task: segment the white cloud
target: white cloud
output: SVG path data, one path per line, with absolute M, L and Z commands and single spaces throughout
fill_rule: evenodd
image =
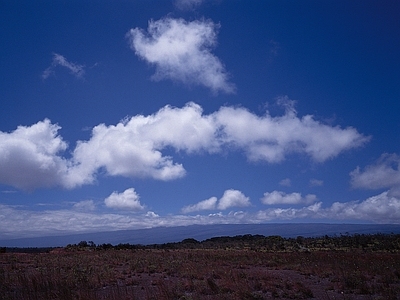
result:
M 231 207 L 243 207 L 250 206 L 251 204 L 248 197 L 247 197 L 241 192 L 237 190 L 230 189 L 225 191 L 222 197 L 219 201 L 217 208 L 223 210 L 224 210 Z
M 375 196 L 371 197 L 363 201 L 355 201 L 344 203 L 334 202 L 329 210 L 330 216 L 335 216 L 340 219 L 371 220 L 380 223 L 400 223 L 400 197 L 391 197 L 387 191 Z
M 104 167 L 109 175 L 131 177 L 148 177 L 161 180 L 171 180 L 185 176 L 185 171 L 182 165 L 174 163 L 171 157 L 163 155 L 161 151 L 166 147 L 171 146 L 177 150 L 185 151 L 189 153 L 201 151 L 214 152 L 218 150 L 218 144 L 215 138 L 215 127 L 210 117 L 202 115 L 202 108 L 194 103 L 190 103 L 180 109 L 167 106 L 163 108 L 155 114 L 148 116 L 137 115 L 118 124 L 107 126 L 102 124 L 95 127 L 92 132 L 91 140 L 79 142 L 74 152 L 74 167 L 70 172 L 77 178 L 76 183 L 80 182 L 85 178 L 90 178 L 99 168 Z
M 58 134 L 59 126 L 51 123 L 48 118 L 29 127 L 20 126 L 14 131 L 10 133 L 0 132 L 0 182 L 20 189 L 29 190 L 39 187 L 51 187 L 61 184 L 65 175 L 67 168 L 67 161 L 58 155 L 66 149 L 67 145 Z
M 211 216 L 195 215 L 197 216 L 185 215 L 174 215 L 160 216 L 153 212 L 131 214 L 103 213 L 97 213 L 88 211 L 66 210 L 58 210 L 32 211 L 24 209 L 18 209 L 14 207 L 0 204 L 0 217 L 2 224 L 0 231 L 0 239 L 7 239 L 23 237 L 27 237 L 68 234 L 75 233 L 94 232 L 161 227 L 183 226 L 196 224 L 200 225 L 213 224 L 223 224 L 248 223 L 243 213 L 238 213 L 232 212 L 226 215 L 222 214 Z
M 136 211 L 142 210 L 145 208 L 141 204 L 139 200 L 140 198 L 139 196 L 134 189 L 135 188 L 128 188 L 130 189 L 126 189 L 123 193 L 114 192 L 108 197 L 104 200 L 104 202 L 107 207 L 119 209 L 126 209 Z
M 324 208 L 322 206 L 322 202 L 318 202 L 308 206 L 297 209 L 295 208 L 289 208 L 285 209 L 281 208 L 277 208 L 260 211 L 254 216 L 254 220 L 258 220 L 260 222 L 280 220 L 316 219 L 350 221 L 362 221 L 392 224 L 400 224 L 400 198 L 389 196 L 388 192 L 384 192 L 379 195 L 368 198 L 363 201 L 337 202 L 333 203 L 330 207 Z
M 211 197 L 211 198 L 198 202 L 197 204 L 186 206 L 183 208 L 182 209 L 182 213 L 188 213 L 205 210 L 212 210 L 216 209 L 216 205 L 218 200 L 216 197 Z
M 267 205 L 284 204 L 309 204 L 314 202 L 318 199 L 317 198 L 314 194 L 309 194 L 304 197 L 302 197 L 301 193 L 293 193 L 287 194 L 281 191 L 274 191 L 270 193 L 268 192 L 264 193 L 264 196 L 260 199 L 262 203 Z
M 152 79 L 158 80 L 169 79 L 187 84 L 203 85 L 209 88 L 214 92 L 220 92 L 233 93 L 235 90 L 235 86 L 228 81 L 228 75 L 223 65 L 218 58 L 211 53 L 211 49 L 216 45 L 216 32 L 219 26 L 210 21 L 206 20 L 187 22 L 182 19 L 165 18 L 157 21 L 150 21 L 148 28 L 148 36 L 139 28 L 131 29 L 127 34 L 131 47 L 139 57 L 151 64 L 156 65 L 156 72 Z
M 73 205 L 73 208 L 77 210 L 86 211 L 91 211 L 95 210 L 96 207 L 93 200 L 85 200 L 78 202 Z
M 289 220 L 309 218 L 319 218 L 324 215 L 321 211 L 322 203 L 318 202 L 306 207 L 298 208 L 277 208 L 260 211 L 253 216 L 254 221 L 261 222 L 283 220 Z
M 314 179 L 310 179 L 310 186 L 312 187 L 323 186 L 324 183 L 323 180 Z
M 241 191 L 232 189 L 230 189 L 225 191 L 222 197 L 218 201 L 217 197 L 212 197 L 208 199 L 199 202 L 193 205 L 186 206 L 181 209 L 182 213 L 190 213 L 198 211 L 211 210 L 219 209 L 224 210 L 231 207 L 245 207 L 251 205 L 249 198 L 244 195 Z
M 288 178 L 284 178 L 286 179 L 282 179 L 279 183 L 281 186 L 285 186 L 290 187 L 291 185 L 291 180 Z
M 176 7 L 182 10 L 191 10 L 201 5 L 204 1 L 205 0 L 175 0 L 175 2 L 174 2 Z
M 152 211 L 148 211 L 145 215 L 147 217 L 156 218 L 160 217 L 159 215 Z
M 332 127 L 321 123 L 315 120 L 312 115 L 307 115 L 301 118 L 297 117 L 297 113 L 292 106 L 288 104 L 287 98 L 280 102 L 286 106 L 286 112 L 283 116 L 273 117 L 268 113 L 261 117 L 254 114 L 243 108 L 223 107 L 215 114 L 218 123 L 221 127 L 224 134 L 222 142 L 244 149 L 247 153 L 248 158 L 253 161 L 264 160 L 272 163 L 276 163 L 284 160 L 285 156 L 290 153 L 304 153 L 310 156 L 317 162 L 321 162 L 339 155 L 341 152 L 364 145 L 370 138 L 359 134 L 356 129 L 350 127 L 343 129 L 338 126 Z
M 93 128 L 91 138 L 86 141 L 78 141 L 70 159 L 64 158 L 59 154 L 67 149 L 67 145 L 58 134 L 60 127 L 47 120 L 42 121 L 29 127 L 20 126 L 14 132 L 6 133 L 0 132 L 0 182 L 22 189 L 32 189 L 40 187 L 62 186 L 66 188 L 71 188 L 95 182 L 99 170 L 105 171 L 107 175 L 135 178 L 149 178 L 166 181 L 183 177 L 187 173 L 182 165 L 173 161 L 173 157 L 164 155 L 163 151 L 167 148 L 191 154 L 243 150 L 249 160 L 256 161 L 264 160 L 270 163 L 277 163 L 285 159 L 287 155 L 294 153 L 306 154 L 316 161 L 321 162 L 334 157 L 344 151 L 364 145 L 369 139 L 352 128 L 343 129 L 322 124 L 314 120 L 312 116 L 298 118 L 292 106 L 286 104 L 286 112 L 283 116 L 273 117 L 268 114 L 259 116 L 243 108 L 222 107 L 217 111 L 205 116 L 201 107 L 194 103 L 189 103 L 181 108 L 166 106 L 155 113 L 147 116 L 139 115 L 127 118 L 115 125 L 100 124 Z
M 356 188 L 373 189 L 390 188 L 389 195 L 400 197 L 400 157 L 396 154 L 383 154 L 375 164 L 367 166 L 364 171 L 360 171 L 360 168 L 358 167 L 350 173 L 352 186 Z
M 153 212 L 130 214 L 115 214 L 95 213 L 94 211 L 64 210 L 31 211 L 7 205 L 0 204 L 0 217 L 2 224 L 0 231 L 0 239 L 6 239 L 23 237 L 67 234 L 72 233 L 94 232 L 157 227 L 185 226 L 196 224 L 200 225 L 215 224 L 248 224 L 263 223 L 272 221 L 311 220 L 333 220 L 351 222 L 356 220 L 360 221 L 393 224 L 400 224 L 400 198 L 390 197 L 386 192 L 362 201 L 338 202 L 324 209 L 321 202 L 299 208 L 274 208 L 251 213 L 244 211 L 233 211 L 226 214 L 221 212 L 204 215 L 173 215 L 161 216 Z
M 85 72 L 83 67 L 85 66 L 74 63 L 69 62 L 65 57 L 59 54 L 55 53 L 54 52 L 51 66 L 46 69 L 42 74 L 42 79 L 47 79 L 53 72 L 54 74 L 54 68 L 58 67 L 56 66 L 61 66 L 67 68 L 70 72 L 73 75 L 78 78 L 82 78 Z

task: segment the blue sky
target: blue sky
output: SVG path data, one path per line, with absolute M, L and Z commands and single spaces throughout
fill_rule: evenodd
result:
M 0 1 L 0 112 L 0 238 L 7 238 L 165 226 L 223 223 L 314 222 L 354 223 L 399 223 L 400 217 L 400 57 L 400 3 L 396 1 L 241 1 L 216 0 L 46 1 L 7 1 Z

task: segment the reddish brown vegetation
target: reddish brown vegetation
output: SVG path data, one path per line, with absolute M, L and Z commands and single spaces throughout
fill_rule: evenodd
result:
M 0 255 L 0 299 L 242 299 L 399 299 L 400 291 L 400 252 L 371 252 L 358 250 L 346 251 L 273 252 L 244 249 L 187 249 L 165 250 L 150 249 L 120 250 L 115 249 L 96 251 L 87 249 L 80 251 L 67 251 L 63 249 L 49 253 L 33 254 L 4 253 Z

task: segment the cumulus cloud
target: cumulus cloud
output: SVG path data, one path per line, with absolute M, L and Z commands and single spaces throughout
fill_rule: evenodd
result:
M 370 220 L 381 223 L 400 223 L 400 197 L 396 197 L 390 196 L 388 192 L 384 192 L 376 196 L 371 197 L 363 201 L 353 201 L 345 203 L 336 202 L 332 204 L 331 208 L 329 210 L 330 215 L 343 219 Z
M 85 66 L 74 63 L 70 62 L 62 55 L 55 53 L 54 52 L 51 65 L 42 73 L 42 77 L 43 79 L 47 79 L 50 75 L 54 73 L 54 69 L 58 66 L 64 67 L 69 70 L 71 74 L 78 78 L 82 78 L 85 72 L 84 67 Z
M 58 155 L 67 148 L 67 143 L 58 135 L 58 131 L 61 127 L 55 124 L 51 124 L 50 120 L 46 119 L 29 127 L 25 126 L 19 126 L 15 131 L 8 133 L 0 132 L 0 182 L 20 189 L 29 190 L 40 187 L 51 187 L 61 184 L 65 177 L 67 169 L 67 161 Z
M 136 211 L 142 210 L 145 208 L 141 204 L 139 200 L 140 198 L 139 196 L 134 189 L 135 188 L 128 188 L 130 189 L 126 189 L 123 193 L 114 192 L 108 197 L 104 200 L 104 202 L 107 207 L 119 209 L 126 209 Z
M 47 120 L 42 121 L 29 127 L 20 126 L 14 132 L 6 133 L 0 132 L 0 182 L 22 189 L 32 189 L 40 187 L 62 186 L 66 188 L 73 188 L 95 182 L 100 170 L 105 171 L 107 175 L 134 178 L 149 178 L 166 181 L 184 177 L 186 172 L 182 164 L 174 162 L 173 157 L 162 154 L 166 148 L 190 154 L 203 153 L 217 153 L 223 151 L 243 151 L 250 161 L 266 161 L 270 163 L 277 163 L 285 159 L 288 154 L 297 153 L 309 155 L 315 161 L 322 162 L 338 155 L 344 151 L 364 145 L 369 139 L 351 127 L 343 129 L 322 124 L 309 115 L 302 118 L 297 117 L 293 107 L 287 104 L 285 115 L 273 117 L 268 113 L 261 117 L 241 107 L 222 107 L 216 112 L 206 115 L 198 104 L 189 103 L 181 108 L 166 106 L 150 116 L 138 115 L 127 118 L 115 125 L 100 124 L 93 128 L 90 140 L 78 141 L 71 158 L 67 159 L 60 154 L 67 149 L 67 145 L 58 134 L 60 127 Z
M 314 194 L 309 194 L 304 197 L 302 197 L 301 193 L 293 193 L 287 194 L 281 191 L 274 191 L 270 193 L 268 192 L 264 193 L 264 196 L 260 199 L 262 203 L 267 205 L 284 204 L 309 204 L 314 202 L 318 199 L 317 198 Z
M 193 205 L 186 206 L 182 209 L 182 213 L 190 213 L 198 211 L 211 210 L 219 209 L 224 210 L 231 207 L 245 207 L 251 205 L 249 198 L 244 195 L 241 191 L 232 189 L 230 189 L 225 191 L 223 195 L 219 200 L 215 197 L 210 198 L 199 202 Z
M 358 133 L 356 129 L 350 127 L 343 129 L 338 126 L 333 127 L 314 120 L 313 116 L 309 115 L 299 118 L 293 106 L 293 102 L 285 97 L 278 101 L 287 108 L 283 116 L 272 117 L 268 112 L 265 116 L 258 116 L 243 108 L 223 107 L 216 114 L 216 118 L 224 133 L 223 141 L 230 144 L 241 148 L 245 150 L 249 159 L 255 161 L 263 160 L 272 163 L 276 163 L 284 160 L 285 156 L 290 153 L 304 153 L 310 156 L 317 162 L 322 162 L 338 155 L 343 151 L 362 146 L 371 139 Z
M 243 207 L 250 206 L 251 204 L 249 198 L 247 197 L 240 191 L 232 189 L 230 189 L 225 191 L 222 197 L 219 201 L 217 208 L 223 210 L 224 210 L 231 207 Z
M 358 167 L 350 173 L 351 179 L 351 183 L 354 188 L 373 189 L 390 188 L 389 195 L 394 195 L 400 198 L 400 157 L 396 154 L 386 154 L 388 153 L 382 155 L 376 163 L 365 167 L 364 171 L 361 171 L 359 167 Z
M 79 142 L 74 152 L 74 167 L 73 172 L 77 177 L 78 182 L 84 178 L 89 178 L 101 167 L 105 168 L 108 174 L 114 176 L 118 175 L 128 177 L 148 177 L 161 180 L 171 180 L 185 176 L 185 170 L 181 164 L 174 163 L 171 157 L 162 155 L 161 149 L 170 146 L 179 151 L 185 151 L 189 153 L 208 150 L 206 151 L 212 152 L 217 150 L 218 144 L 214 137 L 215 129 L 210 117 L 202 115 L 202 110 L 200 106 L 194 103 L 190 103 L 181 109 L 166 106 L 155 114 L 148 116 L 139 115 L 125 120 L 115 125 L 108 126 L 101 124 L 93 128 L 91 140 Z
M 216 45 L 216 33 L 219 26 L 208 20 L 199 20 L 190 22 L 180 19 L 165 18 L 157 21 L 150 21 L 146 34 L 143 30 L 138 28 L 132 29 L 126 34 L 129 40 L 130 46 L 140 58 L 156 66 L 156 72 L 152 79 L 158 80 L 169 79 L 187 84 L 202 85 L 210 89 L 215 93 L 221 91 L 227 93 L 233 93 L 235 89 L 234 85 L 228 81 L 229 76 L 220 60 L 211 53 L 211 49 Z M 190 3 L 194 4 L 193 0 Z
M 183 213 L 188 213 L 205 210 L 212 210 L 216 209 L 216 205 L 218 200 L 216 197 L 211 197 L 211 198 L 201 201 L 196 204 L 187 206 L 185 206 L 182 210 Z

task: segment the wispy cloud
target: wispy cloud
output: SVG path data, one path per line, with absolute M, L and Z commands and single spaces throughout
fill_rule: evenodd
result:
M 96 206 L 93 200 L 85 200 L 78 202 L 73 205 L 73 209 L 75 209 L 81 211 L 94 211 L 96 208 Z
M 150 21 L 146 34 L 142 29 L 136 28 L 129 31 L 127 35 L 131 47 L 140 58 L 156 66 L 156 72 L 152 79 L 156 80 L 169 79 L 191 85 L 202 85 L 210 89 L 216 93 L 220 91 L 227 93 L 233 93 L 235 90 L 235 86 L 229 82 L 229 76 L 220 60 L 211 53 L 211 49 L 216 45 L 216 33 L 219 26 L 208 20 L 199 20 L 190 22 L 180 19 L 165 18 L 157 21 Z
M 50 75 L 54 73 L 54 69 L 58 66 L 64 67 L 65 68 L 69 70 L 71 74 L 75 76 L 77 78 L 81 78 L 84 76 L 85 70 L 84 71 L 85 66 L 70 62 L 62 55 L 55 53 L 54 52 L 51 65 L 44 72 L 43 70 L 42 77 L 43 79 L 47 79 Z
M 310 182 L 309 183 L 311 187 L 314 187 L 323 186 L 324 183 L 323 180 L 314 179 L 310 179 Z
M 201 5 L 205 0 L 175 0 L 174 3 L 177 8 L 183 10 L 192 10 Z
M 0 183 L 27 190 L 42 187 L 60 186 L 70 188 L 95 183 L 98 169 L 104 169 L 108 175 L 135 178 L 150 178 L 167 181 L 183 177 L 187 173 L 182 164 L 174 162 L 173 157 L 162 154 L 167 147 L 190 155 L 201 153 L 213 153 L 242 150 L 250 161 L 266 161 L 270 163 L 278 163 L 284 160 L 286 156 L 295 153 L 309 155 L 315 162 L 323 162 L 336 156 L 344 151 L 359 147 L 368 142 L 369 138 L 359 133 L 353 128 L 349 127 L 344 129 L 323 124 L 317 121 L 310 115 L 299 118 L 293 108 L 287 110 L 283 116 L 272 117 L 269 113 L 259 116 L 243 108 L 233 107 L 222 107 L 216 112 L 206 115 L 198 104 L 190 103 L 181 108 L 166 106 L 155 113 L 147 116 L 139 115 L 125 119 L 116 125 L 101 124 L 93 128 L 91 138 L 86 141 L 78 141 L 70 159 L 62 156 L 68 145 L 58 134 L 59 127 L 46 119 L 31 126 L 20 126 L 11 133 L 0 132 Z
M 284 178 L 286 179 L 283 179 L 278 183 L 282 186 L 290 187 L 291 185 L 291 180 L 288 178 Z

